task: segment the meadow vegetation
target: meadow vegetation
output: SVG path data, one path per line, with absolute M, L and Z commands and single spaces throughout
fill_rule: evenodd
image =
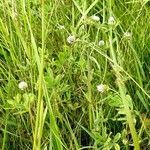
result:
M 150 148 L 150 53 L 150 1 L 148 0 L 77 0 L 1 0 L 0 3 L 0 149 L 5 150 L 80 150 L 84 149 L 93 150 L 149 150 Z

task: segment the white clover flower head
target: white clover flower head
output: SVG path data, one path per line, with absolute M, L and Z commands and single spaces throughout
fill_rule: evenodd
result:
M 100 20 L 99 16 L 94 15 L 90 17 L 93 21 L 100 21 Z
M 102 40 L 100 40 L 98 44 L 100 46 L 104 46 L 105 44 L 106 43 Z
M 131 38 L 132 37 L 132 33 L 129 32 L 125 32 L 124 34 L 124 38 Z
M 115 23 L 115 18 L 112 16 L 111 15 L 108 19 L 108 24 L 110 25 L 114 25 Z
M 67 39 L 67 41 L 69 44 L 73 44 L 74 43 L 76 39 L 74 35 L 70 35 Z
M 25 81 L 21 81 L 18 85 L 19 89 L 24 90 L 28 87 L 27 83 Z
M 101 93 L 103 93 L 108 90 L 109 87 L 108 86 L 104 84 L 99 84 L 101 85 L 97 85 L 97 90 Z

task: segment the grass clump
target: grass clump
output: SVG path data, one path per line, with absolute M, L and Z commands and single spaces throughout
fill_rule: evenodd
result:
M 0 144 L 2 150 L 9 149 L 28 149 L 39 150 L 43 149 L 60 150 L 66 149 L 68 150 L 95 149 L 99 150 L 120 149 L 133 149 L 137 150 L 142 149 L 149 149 L 150 129 L 150 106 L 149 102 L 150 96 L 149 91 L 150 81 L 149 70 L 150 27 L 148 23 L 149 19 L 149 1 L 122 1 L 117 2 L 112 0 L 106 1 L 91 0 L 83 1 L 76 0 L 68 1 L 57 1 L 53 0 L 49 1 L 28 0 L 12 1 L 0 1 L 0 103 L 0 135 L 1 139 Z

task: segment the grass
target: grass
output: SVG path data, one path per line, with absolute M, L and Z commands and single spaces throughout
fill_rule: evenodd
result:
M 150 148 L 150 106 L 149 102 L 150 98 L 150 71 L 149 67 L 150 45 L 149 14 L 150 8 L 148 0 L 128 1 L 117 1 L 111 0 L 107 1 L 89 0 L 84 1 L 74 0 L 47 1 L 29 0 L 22 0 L 18 1 L 12 0 L 1 0 L 0 5 L 0 104 L 0 146 L 2 150 L 23 150 L 25 149 L 42 150 L 46 149 L 51 150 L 79 150 L 86 149 L 107 150 L 111 149 L 120 150 L 128 150 L 132 149 L 139 150 L 145 150 Z M 22 90 L 17 86 L 22 81 L 26 82 L 28 86 Z M 98 20 L 93 20 L 91 16 L 98 16 Z M 68 40 L 71 36 L 76 37 L 71 42 Z M 99 40 L 103 40 L 103 44 L 99 45 Z M 114 20 L 110 21 L 111 16 Z

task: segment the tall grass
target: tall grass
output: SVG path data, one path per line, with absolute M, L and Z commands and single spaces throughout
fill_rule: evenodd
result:
M 89 0 L 62 0 L 58 1 L 54 0 L 49 1 L 27 0 L 1 0 L 0 5 L 0 104 L 0 146 L 2 150 L 30 149 L 37 150 L 45 149 L 54 150 L 76 150 L 87 149 L 106 150 L 113 149 L 117 150 L 132 149 L 138 150 L 149 149 L 150 129 L 150 106 L 149 102 L 150 98 L 150 93 L 149 89 L 150 85 L 150 71 L 149 66 L 150 46 L 149 1 L 117 1 L 111 0 L 107 1 Z M 27 86 L 20 88 L 19 83 L 27 82 Z

